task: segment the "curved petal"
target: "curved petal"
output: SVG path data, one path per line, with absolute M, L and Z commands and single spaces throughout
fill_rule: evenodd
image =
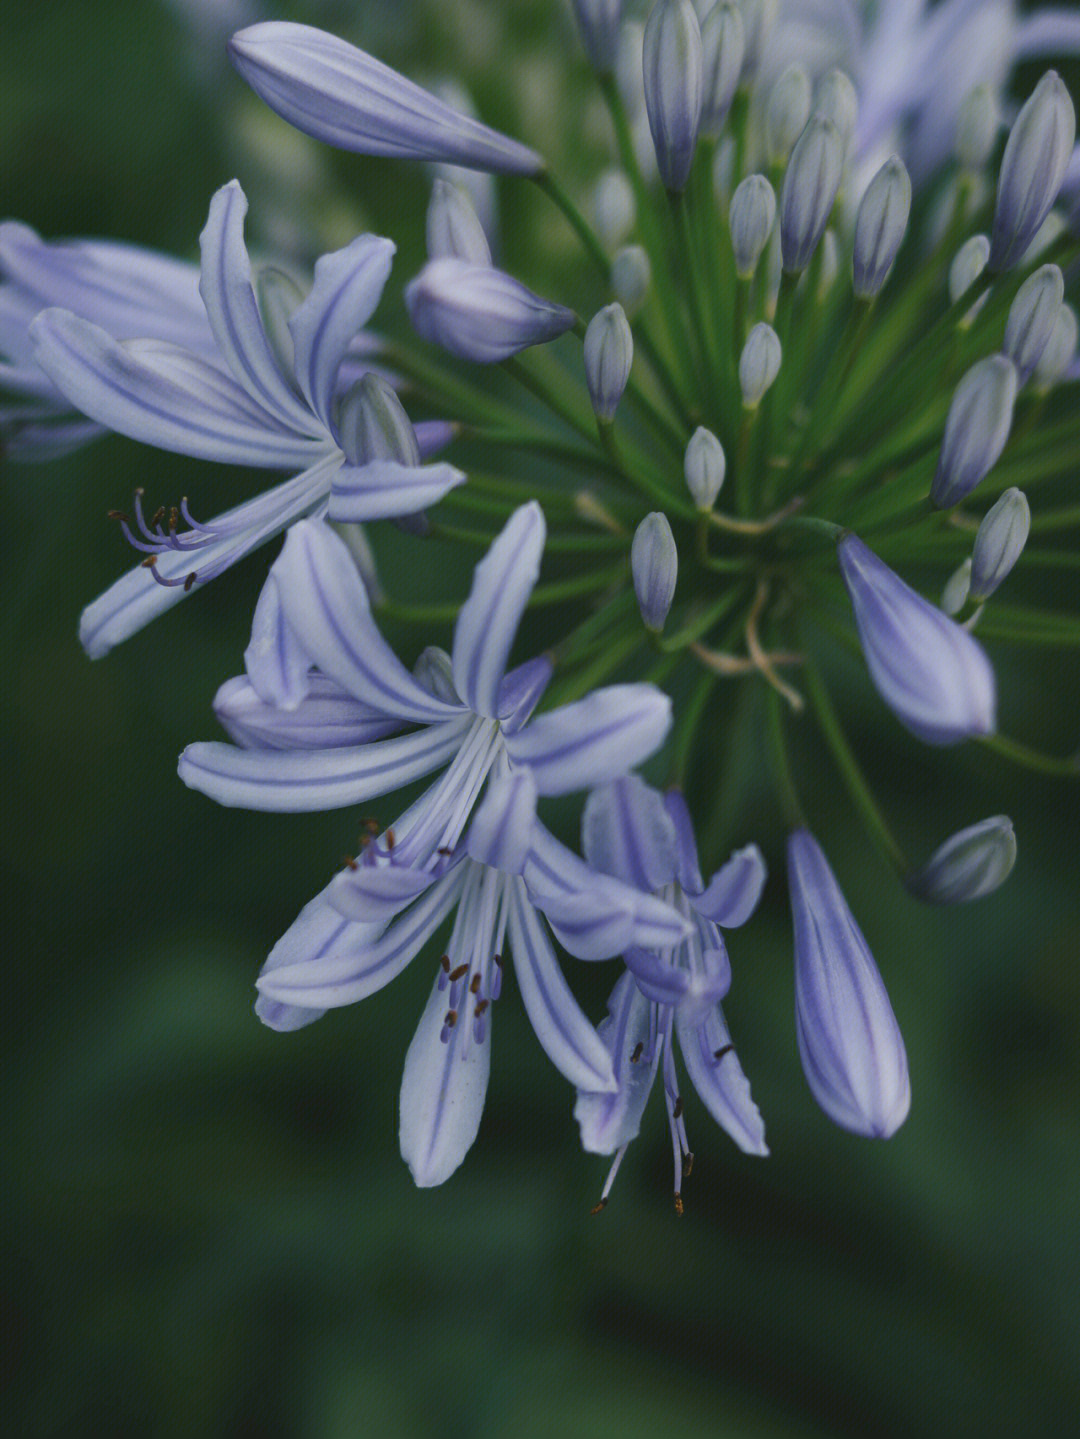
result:
M 523 663 L 505 675 L 499 687 L 498 708 L 501 729 L 504 736 L 514 734 L 528 721 L 551 679 L 553 672 L 552 661 L 545 656 L 539 656 Z
M 583 853 L 594 868 L 644 890 L 656 890 L 673 880 L 675 831 L 660 794 L 635 775 L 627 775 L 592 790 L 586 802 L 582 819 Z
M 337 874 L 328 892 L 330 902 L 340 914 L 351 920 L 369 923 L 388 923 L 404 908 L 432 885 L 438 877 L 432 872 L 396 864 L 374 865 L 362 863 Z
M 294 525 L 271 572 L 276 576 L 285 617 L 314 663 L 346 690 L 365 703 L 409 722 L 435 722 L 461 715 L 461 709 L 433 698 L 406 670 L 380 634 L 372 616 L 366 591 L 345 543 L 324 524 L 311 522 Z
M 231 678 L 220 687 L 213 701 L 215 715 L 234 742 L 248 748 L 278 750 L 318 750 L 363 745 L 388 737 L 401 727 L 401 722 L 372 711 L 341 689 L 330 678 L 314 673 L 309 678 L 308 694 L 295 708 L 285 709 L 261 699 L 246 676 Z
M 330 498 L 329 517 L 334 522 L 359 522 L 410 515 L 438 503 L 448 491 L 467 480 L 463 472 L 444 462 L 419 466 L 404 465 L 391 460 L 378 460 L 362 465 L 342 465 L 335 477 Z
M 656 1074 L 661 1046 L 657 1043 L 647 1059 L 641 1058 L 649 1042 L 651 1006 L 638 990 L 631 973 L 623 973 L 608 1000 L 608 1015 L 598 1028 L 599 1035 L 611 1058 L 617 1087 L 613 1093 L 579 1092 L 573 1113 L 580 1126 L 582 1146 L 587 1152 L 606 1154 L 614 1153 L 637 1136 L 643 1112 Z
M 522 880 L 513 880 L 509 916 L 509 930 L 515 973 L 522 1000 L 537 1038 L 554 1065 L 575 1087 L 593 1092 L 612 1093 L 618 1089 L 610 1056 L 598 1034 L 581 1011 L 563 975 L 542 921 L 529 901 Z
M 254 610 L 250 642 L 244 652 L 245 671 L 255 692 L 264 703 L 285 710 L 295 710 L 308 693 L 311 662 L 283 616 L 276 581 L 271 573 L 264 584 Z
M 105 427 L 144 443 L 197 458 L 282 470 L 306 467 L 326 448 L 329 440 L 285 429 L 253 404 L 247 393 L 221 367 L 165 341 L 116 341 L 103 329 L 66 311 L 51 309 L 40 314 L 30 327 L 38 363 L 75 407 Z
M 498 713 L 499 690 L 517 629 L 538 577 L 546 535 L 546 523 L 538 503 L 532 501 L 516 510 L 475 570 L 472 590 L 459 614 L 455 629 L 452 657 L 454 685 L 466 704 L 477 713 L 493 719 Z
M 756 909 L 767 875 L 766 867 L 760 851 L 756 845 L 751 844 L 735 852 L 712 878 L 707 888 L 699 895 L 690 897 L 692 905 L 697 912 L 723 928 L 737 927 L 745 923 Z
M 541 795 L 563 794 L 598 784 L 625 773 L 653 753 L 665 739 L 671 724 L 671 700 L 659 690 L 648 684 L 628 684 L 601 688 L 583 699 L 533 718 L 519 733 L 506 738 L 507 753 L 514 764 L 529 766 Z
M 1015 42 L 1015 54 L 1020 58 L 1080 53 L 1080 16 L 1074 10 L 1063 7 L 1050 7 L 1035 11 L 1020 21 Z
M 367 323 L 379 303 L 388 277 L 396 247 L 391 240 L 365 233 L 337 252 L 322 257 L 315 263 L 313 288 L 287 322 L 293 339 L 296 378 L 307 400 L 328 430 L 333 428 L 331 410 L 339 368 L 357 332 Z
M 201 258 L 200 290 L 218 347 L 230 370 L 252 399 L 282 424 L 314 437 L 327 438 L 317 420 L 299 399 L 279 369 L 266 335 L 252 283 L 251 267 L 243 237 L 243 223 L 248 203 L 238 181 L 234 180 L 219 189 L 212 198 L 207 222 L 200 237 Z
M 669 790 L 664 796 L 664 806 L 675 827 L 675 878 L 685 891 L 692 894 L 700 893 L 705 887 L 701 874 L 692 820 L 684 797 L 679 790 Z
M 184 783 L 225 806 L 276 812 L 307 812 L 345 807 L 392 791 L 428 774 L 449 761 L 459 748 L 466 722 L 433 727 L 404 736 L 377 741 L 357 747 L 308 751 L 278 750 L 247 750 L 216 742 L 189 744 L 180 757 L 178 772 Z
M 730 1034 L 718 1004 L 703 1021 L 690 1022 L 677 1010 L 676 1027 L 681 1050 L 691 1082 L 708 1110 L 744 1153 L 767 1156 L 769 1152 L 765 1143 L 763 1123 L 758 1109 L 751 1096 L 749 1083 L 734 1051 L 730 1049 Z
M 526 770 L 491 781 L 483 801 L 473 814 L 467 838 L 467 852 L 476 861 L 509 874 L 519 875 L 524 868 L 531 841 L 536 813 L 536 788 Z

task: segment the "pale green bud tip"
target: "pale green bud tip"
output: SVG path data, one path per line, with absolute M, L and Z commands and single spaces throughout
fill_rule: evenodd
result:
M 776 197 L 772 186 L 764 176 L 755 173 L 743 180 L 736 188 L 729 211 L 729 225 L 737 272 L 740 278 L 746 280 L 752 277 L 773 227 L 776 211 Z
M 584 362 L 587 383 L 595 413 L 605 423 L 611 422 L 627 385 L 633 360 L 633 339 L 629 323 L 620 303 L 612 303 L 598 312 L 588 326 L 584 341 Z
M 906 884 L 910 893 L 926 903 L 947 904 L 967 902 L 993 893 L 1007 878 L 1015 863 L 1017 846 L 1011 820 L 1003 815 L 990 818 L 959 832 L 946 841 L 921 869 L 907 877 Z
M 635 314 L 647 295 L 651 281 L 651 264 L 647 252 L 640 245 L 630 245 L 618 250 L 612 261 L 610 276 L 612 289 L 629 316 Z
M 969 596 L 971 579 L 972 561 L 969 556 L 960 564 L 947 581 L 942 593 L 941 608 L 948 615 L 955 616 L 962 610 Z
M 877 295 L 884 283 L 895 259 L 905 234 L 911 207 L 912 191 L 910 177 L 900 158 L 893 154 L 872 179 L 860 204 L 856 220 L 853 254 L 853 273 L 854 293 L 858 299 L 870 299 Z
M 775 331 L 767 324 L 763 322 L 754 326 L 743 348 L 739 362 L 739 379 L 745 408 L 755 408 L 776 379 L 782 360 L 781 343 Z
M 1030 531 L 1031 513 L 1026 496 L 1014 486 L 1004 492 L 984 517 L 977 532 L 972 555 L 971 597 L 980 602 L 989 597 L 1009 574 L 1022 553 Z
M 770 163 L 780 163 L 786 161 L 810 116 L 812 89 L 808 73 L 802 65 L 796 63 L 788 66 L 778 79 L 770 94 L 766 112 L 766 144 Z
M 713 433 L 703 427 L 697 427 L 686 449 L 684 465 L 687 487 L 697 508 L 702 511 L 711 511 L 723 484 L 726 471 L 726 457 L 721 443 Z
M 955 147 L 956 158 L 965 169 L 978 170 L 988 162 L 993 152 L 1001 122 L 1001 113 L 996 93 L 991 86 L 983 84 L 974 87 L 963 101 L 959 114 Z
M 678 563 L 677 550 L 669 522 L 662 512 L 651 512 L 638 526 L 631 545 L 631 568 L 634 587 L 643 620 L 647 628 L 655 632 L 662 630 L 671 606 L 676 586 Z
M 1020 287 L 1010 308 L 1002 350 L 1016 366 L 1021 387 L 1030 378 L 1050 341 L 1064 297 L 1064 280 L 1061 270 L 1055 264 L 1047 264 L 1035 271 Z

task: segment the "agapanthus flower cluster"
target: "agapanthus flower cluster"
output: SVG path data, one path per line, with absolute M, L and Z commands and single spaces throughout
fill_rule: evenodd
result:
M 879 969 L 817 838 L 789 741 L 792 726 L 816 727 L 852 809 L 913 900 L 963 904 L 998 890 L 1017 857 L 1012 822 L 995 814 L 944 838 L 928 796 L 929 860 L 910 864 L 864 773 L 832 670 L 837 642 L 861 655 L 867 680 L 896 718 L 897 762 L 917 767 L 921 747 L 982 743 L 1006 762 L 1068 779 L 1079 767 L 998 732 L 995 642 L 1076 645 L 1076 615 L 1008 600 L 1012 569 L 1067 566 L 1059 538 L 1080 523 L 1078 507 L 1044 501 L 1080 456 L 1080 413 L 1072 396 L 1078 321 L 1067 299 L 1079 256 L 1074 102 L 1052 69 L 1019 104 L 1007 91 L 1014 60 L 1080 49 L 1080 25 L 1062 11 L 1017 17 L 1007 0 L 851 8 L 782 0 L 573 0 L 581 46 L 563 57 L 609 111 L 609 147 L 590 187 L 572 195 L 536 149 L 331 34 L 274 20 L 240 29 L 227 44 L 236 73 L 280 118 L 324 145 L 434 168 L 420 273 L 395 270 L 395 238 L 362 233 L 308 269 L 289 254 L 252 264 L 242 231 L 248 202 L 237 179 L 211 197 L 199 267 L 114 242 L 42 240 L 23 223 L 0 226 L 0 422 L 9 459 L 47 459 L 111 430 L 143 444 L 274 476 L 216 519 L 194 465 L 187 498 L 115 512 L 135 565 L 85 611 L 79 634 L 97 658 L 257 548 L 281 537 L 253 617 L 243 674 L 222 683 L 213 710 L 231 742 L 193 742 L 180 757 L 180 779 L 219 804 L 286 812 L 356 808 L 359 848 L 273 947 L 258 980 L 257 1015 L 274 1030 L 293 1031 L 381 989 L 415 959 L 431 968 L 431 995 L 403 1065 L 400 1148 L 420 1186 L 448 1179 L 478 1136 L 488 1081 L 493 1017 L 509 964 L 538 1043 L 578 1095 L 574 1112 L 586 1151 L 614 1156 L 600 1208 L 660 1074 L 672 1140 L 676 1207 L 692 1163 L 678 1065 L 711 1115 L 748 1156 L 769 1152 L 721 1003 L 751 980 L 728 956 L 727 930 L 749 951 L 767 866 L 753 834 L 728 836 L 729 858 L 697 851 L 718 799 L 695 781 L 695 759 L 724 732 L 732 686 L 753 686 L 764 700 L 769 774 L 783 825 L 794 936 L 794 1041 L 812 1094 L 831 1121 L 856 1134 L 888 1138 L 906 1121 L 914 1084 L 885 979 L 908 957 L 894 944 Z M 462 182 L 469 172 L 537 186 L 580 242 L 576 310 L 519 271 L 520 236 L 493 245 L 490 192 Z M 387 519 L 436 567 L 447 545 L 477 547 L 472 588 L 440 609 L 385 594 L 374 562 Z M 604 1020 L 586 1015 L 559 951 L 619 966 Z M 541 813 L 549 797 L 583 795 L 581 854 L 554 836 Z M 384 637 L 381 615 L 418 632 L 410 667 Z M 402 299 L 412 333 L 395 324 L 386 291 Z M 374 799 L 394 807 L 392 824 L 365 818 Z M 545 640 L 519 653 L 525 615 Z

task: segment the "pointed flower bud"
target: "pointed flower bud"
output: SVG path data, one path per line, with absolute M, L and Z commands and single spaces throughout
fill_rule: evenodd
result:
M 1017 853 L 1016 839 L 1011 820 L 1006 815 L 990 818 L 958 832 L 942 844 L 921 869 L 908 876 L 905 882 L 910 893 L 924 902 L 934 904 L 950 904 L 966 902 L 988 895 L 1001 886 L 1013 868 Z
M 983 83 L 974 87 L 962 102 L 958 119 L 955 147 L 956 158 L 963 167 L 970 170 L 979 170 L 988 162 L 993 152 L 1001 122 L 1000 108 L 994 88 Z
M 544 160 L 530 149 L 459 112 L 371 56 L 316 28 L 285 22 L 261 22 L 236 33 L 229 42 L 230 57 L 242 77 L 275 112 L 304 133 L 333 146 L 363 154 L 450 163 L 477 170 L 533 175 L 544 169 Z
M 943 589 L 941 603 L 941 607 L 948 616 L 958 615 L 967 601 L 970 592 L 972 565 L 971 557 L 966 557 L 949 578 Z
M 948 280 L 949 299 L 953 304 L 972 286 L 986 268 L 990 252 L 990 242 L 987 236 L 978 233 L 964 242 L 951 262 Z
M 872 179 L 859 206 L 856 220 L 853 255 L 854 294 L 861 300 L 875 297 L 883 286 L 906 232 L 912 197 L 911 181 L 905 166 L 898 156 L 892 155 Z
M 651 281 L 651 263 L 647 252 L 640 245 L 630 245 L 619 250 L 613 258 L 610 275 L 612 290 L 628 315 L 632 317 L 640 308 L 648 292 Z
M 791 834 L 788 844 L 788 871 L 795 936 L 795 982 L 797 1038 L 802 1066 L 813 1095 L 828 1117 L 841 1127 L 867 1137 L 889 1138 L 907 1118 L 911 1095 L 906 1050 L 884 983 L 864 938 L 816 840 L 804 829 Z
M 693 159 L 701 115 L 703 95 L 702 45 L 698 19 L 691 0 L 657 0 L 648 18 L 644 35 L 643 70 L 646 105 L 660 176 L 666 189 L 678 192 L 686 185 Z
M 838 557 L 844 582 L 851 600 L 859 636 L 873 684 L 903 724 L 925 743 L 947 745 L 968 737 L 993 733 L 996 725 L 996 688 L 992 666 L 978 642 L 963 628 L 913 590 L 853 534 L 847 534 L 838 545 Z
M 623 0 L 572 0 L 583 42 L 591 63 L 599 75 L 608 75 L 614 70 L 617 52 L 623 5 Z
M 703 103 L 700 128 L 703 135 L 714 138 L 719 136 L 739 83 L 745 55 L 745 26 L 742 12 L 738 5 L 728 0 L 721 0 L 707 11 L 700 24 L 703 58 Z
M 938 508 L 949 508 L 966 498 L 996 463 L 1008 439 L 1017 389 L 1017 371 L 1011 360 L 1001 355 L 994 355 L 976 363 L 957 386 L 949 411 L 935 478 L 931 490 L 931 499 Z
M 611 422 L 627 385 L 633 360 L 633 339 L 630 327 L 621 305 L 614 303 L 600 310 L 588 325 L 584 341 L 584 363 L 587 383 L 594 410 L 598 418 L 605 423 Z
M 554 339 L 572 327 L 576 319 L 575 312 L 536 295 L 512 277 L 499 270 L 454 259 L 431 260 L 405 290 L 405 300 L 414 328 L 423 338 L 440 345 L 460 358 L 484 364 L 501 361 L 528 347 Z
M 1020 111 L 1007 140 L 1000 173 L 992 236 L 990 268 L 997 273 L 1017 264 L 1048 214 L 1060 190 L 1075 139 L 1075 112 L 1069 92 L 1056 72 L 1048 70 Z
M 419 465 L 421 458 L 416 434 L 395 391 L 385 379 L 369 371 L 343 397 L 340 408 L 339 425 L 342 447 L 350 464 L 365 465 L 384 460 L 388 460 L 411 467 Z
M 746 281 L 752 277 L 773 227 L 776 213 L 776 197 L 772 186 L 763 175 L 754 174 L 741 181 L 733 195 L 729 212 L 729 226 L 738 277 Z
M 854 134 L 858 115 L 858 104 L 855 86 L 845 72 L 835 69 L 826 74 L 819 82 L 814 104 L 815 112 L 832 121 L 840 136 L 843 156 L 846 161 Z
M 427 251 L 430 259 L 451 258 L 489 267 L 492 262 L 490 247 L 482 225 L 470 200 L 462 186 L 438 177 L 433 184 L 432 194 L 427 213 L 426 228 Z
M 816 115 L 811 118 L 795 145 L 785 173 L 780 200 L 780 228 L 783 268 L 790 273 L 799 273 L 807 266 L 826 226 L 836 198 L 843 170 L 843 156 L 840 135 L 832 122 Z
M 781 344 L 776 332 L 768 324 L 761 322 L 754 326 L 745 343 L 740 356 L 738 371 L 744 406 L 751 409 L 756 408 L 777 377 L 782 359 Z
M 693 434 L 685 452 L 684 469 L 687 486 L 697 508 L 702 511 L 710 511 L 714 505 L 724 481 L 726 469 L 726 457 L 721 443 L 713 433 L 703 427 L 698 427 Z
M 745 78 L 750 79 L 756 75 L 762 64 L 767 46 L 778 18 L 779 0 L 740 0 L 745 26 L 745 54 L 743 72 Z
M 594 228 L 604 246 L 613 249 L 620 244 L 633 227 L 636 216 L 636 204 L 632 185 L 623 171 L 616 169 L 609 169 L 602 174 L 595 187 L 592 198 Z
M 983 601 L 994 592 L 1009 574 L 1022 553 L 1030 531 L 1031 514 L 1027 498 L 1017 487 L 1010 487 L 1000 497 L 983 518 L 976 535 L 972 554 L 971 599 Z
M 1023 386 L 1033 373 L 1051 338 L 1064 297 L 1064 278 L 1057 265 L 1047 263 L 1031 274 L 1018 289 L 1009 312 L 1002 351 L 1016 366 L 1019 386 Z
M 812 88 L 808 73 L 802 65 L 796 63 L 788 66 L 780 76 L 773 87 L 768 100 L 765 120 L 767 153 L 771 164 L 785 163 L 810 116 Z
M 1076 351 L 1080 330 L 1076 313 L 1070 305 L 1066 303 L 1061 306 L 1049 341 L 1036 367 L 1032 378 L 1037 390 L 1044 392 L 1048 390 L 1062 378 L 1072 361 Z
M 657 632 L 662 630 L 672 603 L 676 585 L 678 560 L 676 546 L 669 522 L 662 512 L 652 512 L 638 525 L 631 547 L 632 578 L 643 621 L 648 629 Z

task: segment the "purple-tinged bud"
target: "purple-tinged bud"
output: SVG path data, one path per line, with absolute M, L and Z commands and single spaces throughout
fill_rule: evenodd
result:
M 662 630 L 673 600 L 677 578 L 678 559 L 676 546 L 669 522 L 662 512 L 652 512 L 638 525 L 631 547 L 631 564 L 633 584 L 643 620 L 647 628 L 655 632 Z
M 964 242 L 951 262 L 948 281 L 949 300 L 954 303 L 969 290 L 986 268 L 990 252 L 990 242 L 987 236 L 978 233 Z
M 992 734 L 996 726 L 996 689 L 993 668 L 978 642 L 963 628 L 913 590 L 852 533 L 841 539 L 837 552 L 842 575 L 851 600 L 859 636 L 873 683 L 883 699 L 907 728 L 926 743 L 948 745 L 973 736 Z
M 952 904 L 966 902 L 991 894 L 1006 880 L 1014 865 L 1017 853 L 1017 844 L 1011 820 L 1002 814 L 985 820 L 954 834 L 940 846 L 923 867 L 906 878 L 906 887 L 914 897 L 931 904 Z
M 776 196 L 772 186 L 764 176 L 754 173 L 739 183 L 732 198 L 729 213 L 730 232 L 737 273 L 740 279 L 747 280 L 752 278 L 775 222 L 776 208 Z
M 454 259 L 431 260 L 405 290 L 405 301 L 416 333 L 463 359 L 485 364 L 501 361 L 533 345 L 548 342 L 569 330 L 577 319 L 573 311 L 538 296 L 503 271 Z
M 853 254 L 854 295 L 860 299 L 870 299 L 876 296 L 884 284 L 905 235 L 911 206 L 912 188 L 907 169 L 898 156 L 892 155 L 872 179 L 859 206 L 856 219 Z
M 698 19 L 691 0 L 656 0 L 645 27 L 643 54 L 643 75 L 648 118 L 661 179 L 666 189 L 675 192 L 682 191 L 689 176 L 697 139 L 703 100 L 702 45 Z
M 949 508 L 966 498 L 991 469 L 1001 455 L 1009 435 L 1018 382 L 1017 371 L 1011 360 L 1001 355 L 994 355 L 976 363 L 961 380 L 954 394 L 948 415 L 936 473 L 931 490 L 931 501 L 939 508 Z
M 785 173 L 780 200 L 780 228 L 783 269 L 790 273 L 799 273 L 807 266 L 826 227 L 837 195 L 843 170 L 842 144 L 838 130 L 832 122 L 816 115 L 809 121 L 794 147 Z
M 633 228 L 636 216 L 636 204 L 632 185 L 623 171 L 616 169 L 609 169 L 602 174 L 594 189 L 592 197 L 592 210 L 595 230 L 603 245 L 610 249 L 616 248 Z
M 339 430 L 342 448 L 350 465 L 365 465 L 387 460 L 410 467 L 418 466 L 421 462 L 419 444 L 413 427 L 395 391 L 387 381 L 370 370 L 342 397 L 339 414 Z
M 890 1138 L 908 1116 L 911 1093 L 906 1050 L 884 983 L 862 934 L 816 840 L 804 829 L 791 834 L 788 844 L 788 871 L 795 936 L 795 980 L 797 1041 L 803 1069 L 815 1099 L 830 1119 L 841 1127 L 867 1137 Z
M 722 0 L 708 10 L 700 22 L 703 59 L 703 101 L 700 129 L 703 135 L 713 138 L 719 137 L 740 80 L 745 54 L 745 27 L 742 10 L 730 0 Z
M 1031 274 L 1019 288 L 1009 311 L 1002 351 L 1016 366 L 1019 386 L 1023 386 L 1033 373 L 1050 340 L 1064 297 L 1064 278 L 1057 265 L 1047 263 Z
M 1022 553 L 1030 531 L 1031 514 L 1027 498 L 1017 487 L 1009 487 L 1000 497 L 983 518 L 976 535 L 972 554 L 971 599 L 981 602 L 990 596 L 1010 573 Z
M 740 356 L 738 371 L 744 407 L 751 409 L 756 408 L 777 377 L 782 359 L 781 343 L 775 331 L 768 324 L 761 322 L 754 326 L 745 343 Z
M 949 617 L 958 615 L 966 603 L 970 592 L 972 565 L 971 557 L 966 557 L 945 583 L 942 594 L 941 608 Z
M 616 60 L 624 0 L 572 0 L 583 42 L 591 63 L 599 75 L 612 74 Z
M 996 273 L 1007 269 L 1019 261 L 1056 200 L 1072 151 L 1075 138 L 1075 112 L 1069 92 L 1056 72 L 1050 70 L 1043 76 L 1013 123 L 1005 149 L 999 179 L 989 266 Z
M 743 71 L 744 79 L 754 78 L 761 67 L 767 45 L 778 18 L 779 0 L 739 0 L 745 24 L 745 54 Z
M 770 94 L 766 110 L 765 123 L 767 155 L 771 164 L 782 164 L 787 160 L 795 144 L 806 125 L 810 115 L 812 92 L 811 82 L 805 67 L 796 63 L 788 66 L 775 83 Z
M 639 310 L 647 295 L 651 282 L 651 263 L 647 252 L 640 245 L 630 245 L 619 250 L 613 258 L 610 275 L 612 290 L 628 315 L 632 317 Z
M 584 362 L 587 384 L 595 413 L 602 422 L 611 422 L 627 385 L 633 360 L 633 339 L 631 329 L 621 305 L 614 303 L 603 308 L 594 316 L 587 329 L 584 341 Z
M 434 181 L 426 221 L 426 239 L 429 258 L 433 260 L 444 258 L 458 259 L 476 265 L 490 266 L 492 262 L 491 250 L 484 229 L 468 196 L 462 187 L 444 179 L 438 178 Z
M 693 434 L 685 452 L 684 469 L 687 486 L 696 507 L 701 511 L 710 511 L 714 505 L 724 481 L 726 470 L 726 457 L 719 439 L 711 432 L 703 427 L 698 427 Z
M 818 84 L 814 105 L 815 112 L 832 121 L 840 135 L 843 157 L 845 162 L 850 151 L 858 116 L 858 103 L 855 87 L 846 73 L 840 70 L 832 70 L 825 75 Z
M 979 170 L 987 163 L 993 153 L 1001 123 L 1001 111 L 994 88 L 984 84 L 975 86 L 962 101 L 958 119 L 955 151 L 956 157 L 962 167 L 969 170 Z
M 1080 331 L 1076 313 L 1068 303 L 1064 303 L 1059 311 L 1050 339 L 1035 369 L 1032 379 L 1037 391 L 1043 394 L 1054 386 L 1066 373 L 1075 355 Z

